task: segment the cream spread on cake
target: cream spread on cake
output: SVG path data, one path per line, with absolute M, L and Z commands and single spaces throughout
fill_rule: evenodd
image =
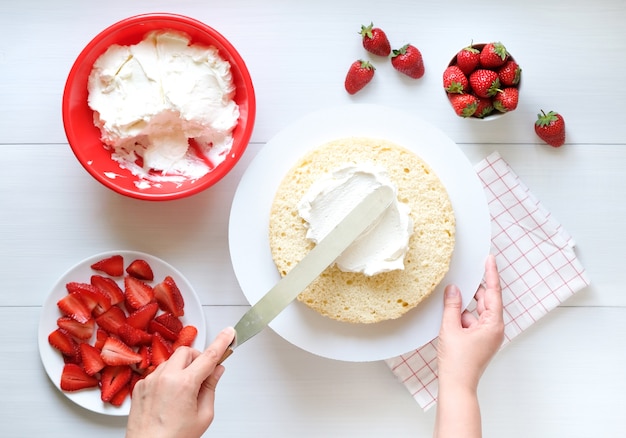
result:
M 366 196 L 380 186 L 390 186 L 396 195 L 398 189 L 391 181 L 385 168 L 370 163 L 344 164 L 316 180 L 298 204 L 298 213 L 306 222 L 307 231 L 306 238 L 316 244 L 320 241 Z M 393 202 L 375 223 L 340 255 L 335 262 L 338 268 L 345 272 L 358 272 L 369 276 L 404 268 L 404 257 L 408 249 L 410 237 L 413 231 L 413 223 L 410 217 L 410 209 L 407 204 L 399 203 L 396 196 Z
M 200 178 L 224 160 L 231 148 L 233 140 L 232 132 L 238 121 L 239 109 L 233 98 L 235 91 L 229 63 L 221 58 L 216 48 L 190 43 L 189 37 L 183 33 L 171 31 L 152 31 L 139 44 L 128 46 L 113 45 L 95 62 L 88 81 L 89 105 L 94 111 L 94 122 L 101 132 L 102 141 L 113 149 L 113 159 L 136 175 L 153 182 L 174 181 Z M 190 148 L 190 138 L 195 146 Z

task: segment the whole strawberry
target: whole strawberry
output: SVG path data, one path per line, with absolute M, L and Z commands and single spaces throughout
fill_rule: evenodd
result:
M 425 73 L 425 69 L 421 52 L 414 46 L 410 44 L 407 44 L 399 49 L 393 49 L 391 57 L 391 62 L 393 67 L 400 72 L 412 78 L 417 79 L 422 77 Z
M 451 104 L 454 110 L 458 116 L 465 117 L 471 117 L 475 113 L 477 106 L 477 98 L 470 94 L 449 94 L 448 96 Z
M 509 59 L 498 71 L 498 75 L 500 80 L 501 85 L 506 87 L 515 86 L 519 84 L 521 76 L 521 69 L 519 65 L 513 60 Z
M 388 56 L 391 52 L 390 43 L 385 33 L 382 29 L 373 26 L 373 22 L 368 26 L 362 25 L 360 33 L 362 40 L 363 47 L 369 52 L 375 55 L 382 56 Z
M 468 75 L 472 72 L 478 67 L 480 59 L 480 51 L 471 45 L 464 48 L 459 51 L 456 56 L 456 65 L 462 70 L 465 75 Z
M 512 87 L 508 87 L 498 92 L 496 96 L 493 99 L 493 105 L 495 109 L 501 112 L 507 112 L 515 110 L 518 104 L 519 93 L 517 88 Z
M 355 94 L 363 88 L 373 79 L 375 70 L 374 66 L 369 61 L 357 60 L 351 64 L 347 73 L 344 84 L 346 91 L 350 94 Z
M 491 98 L 477 98 L 477 106 L 475 111 L 472 116 L 476 118 L 483 118 L 491 114 L 494 110 L 493 104 Z
M 469 75 L 469 83 L 472 89 L 477 96 L 485 98 L 495 96 L 500 87 L 500 82 L 498 74 L 495 71 L 486 69 L 478 69 Z
M 534 126 L 534 128 L 536 133 L 539 137 L 541 139 L 549 145 L 555 147 L 561 147 L 565 142 L 565 122 L 562 116 L 558 112 L 550 111 L 546 114 L 542 109 Z
M 461 93 L 465 92 L 468 88 L 469 83 L 467 78 L 461 69 L 457 66 L 450 66 L 446 68 L 443 74 L 443 85 L 445 90 L 449 93 Z
M 490 69 L 498 68 L 504 64 L 508 57 L 508 53 L 505 47 L 502 43 L 498 42 L 493 42 L 485 45 L 481 51 L 480 56 L 480 65 L 485 68 Z

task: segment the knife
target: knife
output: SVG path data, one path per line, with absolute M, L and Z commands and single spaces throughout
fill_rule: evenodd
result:
M 377 220 L 391 203 L 394 197 L 393 190 L 387 186 L 381 186 L 369 194 L 328 233 L 306 256 L 268 291 L 262 298 L 247 311 L 235 326 L 235 337 L 218 363 L 222 362 L 233 353 L 234 349 L 260 332 L 312 282 L 329 266 L 364 232 Z

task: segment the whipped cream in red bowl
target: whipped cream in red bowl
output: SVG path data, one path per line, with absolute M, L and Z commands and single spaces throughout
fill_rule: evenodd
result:
M 247 148 L 253 129 L 256 112 L 255 92 L 250 74 L 242 57 L 228 40 L 213 28 L 193 18 L 174 14 L 147 14 L 130 17 L 113 24 L 95 36 L 79 54 L 69 73 L 64 90 L 62 107 L 64 127 L 69 144 L 80 163 L 100 183 L 120 194 L 139 199 L 160 201 L 182 198 L 201 192 L 219 181 L 233 168 Z

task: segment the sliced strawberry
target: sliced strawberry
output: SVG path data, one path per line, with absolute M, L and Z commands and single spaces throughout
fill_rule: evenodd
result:
M 178 334 L 168 327 L 155 319 L 150 322 L 148 329 L 149 333 L 155 334 L 157 333 L 161 335 L 165 339 L 173 343 L 177 338 Z
M 126 269 L 126 272 L 131 276 L 143 280 L 151 281 L 155 278 L 151 267 L 148 262 L 142 259 L 137 259 L 132 261 Z
M 94 286 L 98 288 L 109 296 L 112 305 L 116 305 L 124 301 L 124 295 L 122 289 L 118 285 L 115 280 L 111 278 L 102 276 L 102 275 L 95 274 L 91 276 L 90 283 Z
M 166 276 L 165 279 L 154 287 L 154 294 L 156 299 L 159 304 L 160 308 L 166 312 L 170 312 L 175 316 L 179 317 L 184 315 L 184 300 L 178 287 L 174 280 L 171 276 Z
M 157 332 L 153 336 L 151 347 L 152 365 L 157 366 L 166 361 L 170 357 L 173 352 L 172 348 L 171 343 L 166 340 Z
M 60 351 L 63 355 L 72 357 L 76 355 L 77 353 L 78 344 L 65 329 L 59 328 L 50 333 L 48 337 L 48 341 L 51 346 L 56 349 Z
M 103 272 L 111 276 L 116 277 L 122 276 L 124 272 L 124 263 L 122 255 L 114 255 L 98 261 L 91 265 L 91 268 L 97 271 Z
M 151 364 L 144 372 L 144 377 L 146 377 L 150 374 L 156 370 L 157 366 L 158 365 Z
M 98 328 L 96 331 L 96 339 L 94 345 L 96 349 L 101 350 L 106 340 L 109 336 L 108 332 L 102 328 Z
M 70 282 L 66 283 L 66 288 L 69 294 L 70 293 L 76 293 L 85 291 L 92 292 L 96 291 L 96 290 L 95 286 L 91 285 L 90 283 L 78 282 Z
M 104 368 L 105 364 L 102 359 L 100 350 L 91 345 L 87 343 L 82 343 L 79 345 L 83 368 L 87 374 L 93 376 Z
M 151 362 L 151 347 L 147 345 L 143 345 L 139 348 L 138 352 L 142 357 L 141 361 L 136 364 L 138 370 L 145 370 L 150 366 Z
M 74 281 L 66 283 L 68 294 L 56 302 L 62 314 L 57 321 L 58 328 L 49 334 L 50 345 L 61 352 L 65 365 L 61 378 L 62 390 L 73 391 L 84 388 L 100 386 L 102 400 L 116 406 L 123 404 L 137 382 L 155 370 L 158 365 L 169 359 L 175 348 L 182 346 L 191 346 L 197 337 L 197 327 L 184 325 L 180 319 L 184 314 L 184 299 L 174 279 L 169 275 L 154 288 L 146 282 L 155 280 L 151 266 L 145 260 L 137 259 L 129 264 L 124 275 L 123 256 L 115 255 L 92 264 L 92 268 L 104 274 L 91 274 L 89 283 Z M 125 284 L 121 288 L 117 280 L 109 277 L 123 277 Z M 95 334 L 95 340 L 92 345 L 89 341 Z
M 129 382 L 117 391 L 114 396 L 110 399 L 109 403 L 114 406 L 118 407 L 122 405 L 125 400 L 130 394 L 131 390 L 130 385 L 130 380 Z M 132 373 L 131 375 L 131 380 L 132 378 Z
M 63 314 L 72 318 L 79 322 L 84 323 L 88 322 L 91 317 L 91 311 L 85 303 L 79 296 L 78 294 L 67 294 L 57 302 L 57 305 Z
M 108 337 L 104 344 L 101 352 L 101 356 L 105 364 L 111 366 L 128 365 L 140 362 L 142 360 L 142 356 L 136 352 L 122 341 L 120 339 L 113 337 Z
M 183 324 L 179 318 L 170 313 L 165 312 L 155 317 L 155 321 L 163 324 L 173 332 L 177 335 L 183 327 Z
M 179 333 L 178 337 L 172 346 L 174 350 L 180 346 L 186 346 L 190 347 L 193 343 L 197 335 L 198 331 L 196 327 L 192 325 L 188 325 L 183 327 L 183 329 Z
M 111 307 L 111 300 L 108 294 L 89 283 L 71 282 L 66 285 L 68 293 L 78 295 L 90 310 L 91 313 L 95 316 L 100 315 Z
M 80 351 L 77 342 L 76 346 L 76 350 L 75 353 L 71 355 L 67 355 L 63 354 L 62 356 L 64 364 L 76 364 L 82 366 L 82 364 L 80 355 Z
M 146 331 L 136 328 L 132 326 L 125 322 L 120 328 L 118 333 L 122 341 L 131 347 L 142 345 L 146 345 L 150 344 L 152 339 L 152 335 Z
M 116 306 L 112 306 L 111 308 L 96 318 L 96 323 L 103 329 L 112 334 L 118 334 L 119 329 L 126 321 L 126 316 L 124 312 L 120 307 Z
M 101 400 L 109 403 L 117 393 L 119 391 L 130 382 L 132 371 L 130 367 L 122 365 L 123 366 L 107 366 L 102 370 L 100 383 L 101 385 Z
M 81 340 L 87 340 L 91 338 L 94 332 L 95 322 L 92 318 L 85 323 L 81 323 L 70 317 L 66 316 L 63 316 L 57 319 L 57 326 L 67 332 L 74 337 Z
M 80 365 L 69 363 L 71 364 L 65 364 L 62 372 L 60 384 L 61 389 L 65 391 L 75 391 L 87 388 L 96 387 L 98 386 L 98 379 L 87 374 Z
M 96 317 L 100 315 L 110 309 L 112 305 L 109 295 L 102 291 L 98 289 L 95 293 L 89 297 L 94 300 L 96 304 L 92 311 L 92 315 Z
M 159 308 L 157 302 L 152 302 L 141 307 L 130 314 L 127 318 L 126 322 L 130 325 L 136 328 L 143 330 L 147 330 L 149 324 L 151 320 L 153 320 Z
M 132 310 L 136 310 L 154 301 L 155 297 L 152 287 L 146 283 L 140 280 L 130 276 L 126 276 L 124 279 L 125 291 L 125 303 L 128 309 Z

